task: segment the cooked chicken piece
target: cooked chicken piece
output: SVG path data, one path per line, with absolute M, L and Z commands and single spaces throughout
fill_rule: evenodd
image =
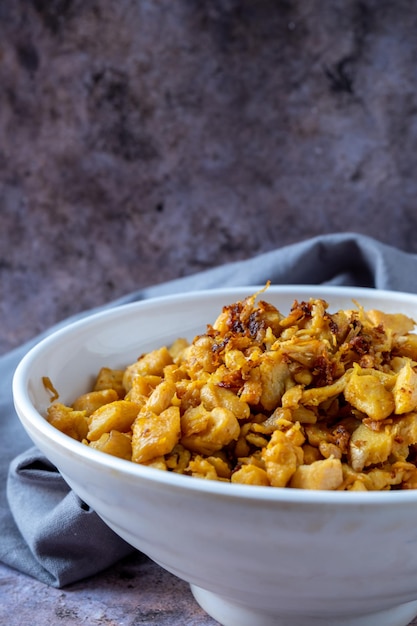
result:
M 290 487 L 299 489 L 320 490 L 335 490 L 339 488 L 343 482 L 343 474 L 341 461 L 331 457 L 330 458 L 316 461 L 308 465 L 300 465 L 296 470 L 290 481 Z

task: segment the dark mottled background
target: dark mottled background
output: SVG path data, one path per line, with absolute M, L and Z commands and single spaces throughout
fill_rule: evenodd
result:
M 365 233 L 412 252 L 417 252 L 416 230 L 417 160 L 417 4 L 411 0 L 332 1 L 288 0 L 0 0 L 0 352 L 14 346 L 63 317 L 117 297 L 139 287 L 188 274 L 227 261 L 240 259 L 318 234 L 349 230 Z
M 0 354 L 68 315 L 115 298 L 134 289 L 249 256 L 322 233 L 356 230 L 412 252 L 417 252 L 417 80 L 417 3 L 412 0 L 209 0 L 0 0 Z M 55 590 L 6 568 L 0 568 L 1 614 L 8 624 L 112 624 L 116 623 L 194 626 L 215 624 L 193 601 L 187 586 L 151 563 L 139 557 L 65 591 Z

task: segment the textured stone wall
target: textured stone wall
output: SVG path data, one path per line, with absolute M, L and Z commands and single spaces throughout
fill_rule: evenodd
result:
M 6 350 L 67 315 L 114 298 L 136 288 L 194 272 L 227 261 L 240 259 L 321 233 L 354 230 L 417 253 L 417 163 L 417 4 L 411 0 L 327 1 L 300 0 L 0 0 L 0 266 L 0 351 Z

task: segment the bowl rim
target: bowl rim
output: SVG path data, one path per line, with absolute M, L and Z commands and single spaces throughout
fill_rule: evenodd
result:
M 245 285 L 229 287 L 216 287 L 181 293 L 172 293 L 131 302 L 110 304 L 101 310 L 86 313 L 65 325 L 59 325 L 30 348 L 21 359 L 14 371 L 12 382 L 12 394 L 17 415 L 26 432 L 25 420 L 51 444 L 64 451 L 70 452 L 73 457 L 80 457 L 89 465 L 106 468 L 132 478 L 141 478 L 157 484 L 192 492 L 200 492 L 222 498 L 241 499 L 253 502 L 269 502 L 277 505 L 286 503 L 334 505 L 341 506 L 390 506 L 417 502 L 417 490 L 400 490 L 367 492 L 312 490 L 270 487 L 223 482 L 182 475 L 149 467 L 115 457 L 87 446 L 54 428 L 34 406 L 29 396 L 29 380 L 31 367 L 40 354 L 74 331 L 94 326 L 97 322 L 104 323 L 110 318 L 118 318 L 133 310 L 145 311 L 164 304 L 170 304 L 176 301 L 185 302 L 204 297 L 239 294 L 245 293 L 249 296 L 264 289 L 265 285 Z M 360 302 L 360 296 L 387 298 L 393 301 L 415 303 L 417 313 L 417 295 L 409 292 L 350 286 L 306 284 L 271 285 L 266 292 L 287 295 L 297 294 L 311 297 L 340 296 L 355 298 Z

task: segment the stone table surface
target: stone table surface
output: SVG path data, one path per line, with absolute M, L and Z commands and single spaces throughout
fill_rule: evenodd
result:
M 200 2 L 161 0 L 1 0 L 0 15 L 0 355 L 70 315 L 115 299 L 133 290 L 243 258 L 319 234 L 352 231 L 366 234 L 417 254 L 417 36 L 417 4 L 410 0 L 335 0 L 330 3 L 295 0 L 213 0 Z M 139 556 L 124 561 L 107 572 L 63 590 L 54 589 L 0 566 L 0 622 L 10 626 L 26 624 L 203 625 L 215 624 L 196 605 L 186 585 Z
M 55 589 L 0 565 L 0 623 L 9 626 L 46 626 L 50 624 L 58 626 L 215 626 L 219 623 L 207 615 L 196 603 L 187 584 L 167 572 L 142 555 L 136 554 L 123 560 L 104 573 L 62 589 Z M 417 626 L 417 617 L 408 625 Z M 379 626 L 377 622 L 372 626 Z
M 216 626 L 217 622 L 208 616 L 196 603 L 187 584 L 169 573 L 142 555 L 138 554 L 126 558 L 107 571 L 88 579 L 61 589 L 55 589 L 0 564 L 0 623 L 9 626 L 101 626 Z

